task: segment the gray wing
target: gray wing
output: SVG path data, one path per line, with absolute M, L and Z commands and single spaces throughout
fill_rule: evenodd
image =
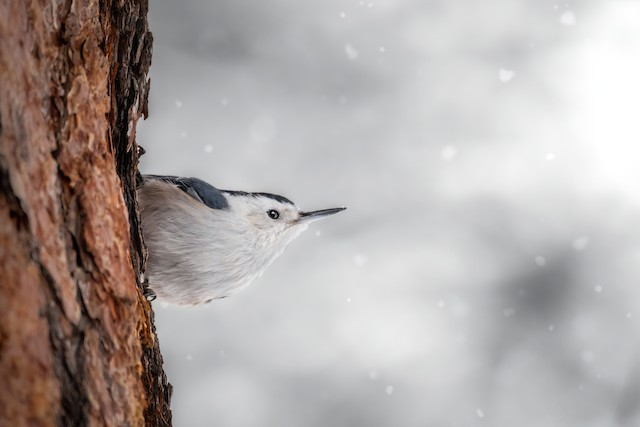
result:
M 174 176 L 143 175 L 143 180 L 152 179 L 167 182 L 173 184 L 196 200 L 213 209 L 224 209 L 229 207 L 226 197 L 221 191 L 204 181 L 197 178 L 186 178 Z

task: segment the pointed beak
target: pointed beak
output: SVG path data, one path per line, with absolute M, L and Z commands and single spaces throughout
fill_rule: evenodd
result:
M 347 207 L 339 207 L 337 208 L 327 209 L 309 212 L 300 212 L 300 216 L 297 222 L 310 222 L 318 220 L 335 214 L 345 210 Z

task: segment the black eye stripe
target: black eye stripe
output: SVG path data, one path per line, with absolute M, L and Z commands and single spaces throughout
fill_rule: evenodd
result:
M 268 216 L 272 219 L 278 219 L 280 215 L 278 211 L 273 209 L 267 211 Z

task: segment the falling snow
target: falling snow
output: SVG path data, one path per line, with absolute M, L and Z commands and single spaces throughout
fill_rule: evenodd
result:
M 512 80 L 515 75 L 514 71 L 509 69 L 501 68 L 498 73 L 498 77 L 501 82 L 506 83 Z
M 572 11 L 568 10 L 563 12 L 560 18 L 560 23 L 565 26 L 572 26 L 576 24 L 576 19 L 575 15 Z
M 589 243 L 589 238 L 586 236 L 582 236 L 580 237 L 575 239 L 572 243 L 572 247 L 577 251 L 582 251 L 586 249 Z
M 445 145 L 441 150 L 441 158 L 447 161 L 452 160 L 456 157 L 458 152 L 456 148 L 457 147 L 455 147 L 451 145 Z
M 350 44 L 346 44 L 344 48 L 347 56 L 350 60 L 355 60 L 358 58 L 359 54 L 358 50 L 357 50 Z
M 586 363 L 591 363 L 595 361 L 595 354 L 590 350 L 584 350 L 581 355 L 582 360 Z
M 366 255 L 360 254 L 355 254 L 353 257 L 353 261 L 357 267 L 362 267 L 368 262 L 368 258 Z

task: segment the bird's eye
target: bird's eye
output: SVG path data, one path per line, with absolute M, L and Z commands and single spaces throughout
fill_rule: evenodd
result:
M 278 211 L 272 209 L 267 212 L 268 216 L 272 219 L 278 219 L 280 215 Z

